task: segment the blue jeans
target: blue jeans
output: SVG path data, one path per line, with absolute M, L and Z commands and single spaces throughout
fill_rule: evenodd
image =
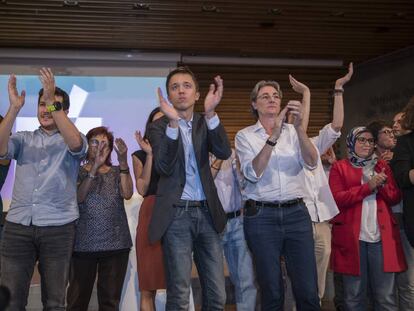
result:
M 286 263 L 288 274 L 292 283 L 292 288 L 298 310 L 320 310 L 317 279 L 312 226 L 311 220 L 306 205 L 302 202 L 292 206 L 276 208 L 266 207 L 256 207 L 257 213 L 251 216 L 244 215 L 244 226 L 247 243 L 252 252 L 255 263 L 256 273 L 260 287 L 262 310 L 283 310 L 284 298 L 284 290 L 280 262 L 280 257 L 284 256 Z
M 219 234 L 215 231 L 207 205 L 202 207 L 176 207 L 175 216 L 163 237 L 162 243 L 166 268 L 167 290 L 167 295 L 166 310 L 188 310 L 189 306 L 190 287 L 192 263 L 192 254 L 194 251 L 194 259 L 198 272 L 202 290 L 202 310 L 223 310 L 226 301 L 225 288 L 225 282 L 223 270 L 223 251 Z
M 236 303 L 238 311 L 250 311 L 255 310 L 257 290 L 254 282 L 255 282 L 252 259 L 250 252 L 248 249 L 243 230 L 243 216 L 239 216 L 228 220 L 225 231 L 223 232 L 222 239 L 222 243 L 230 274 L 230 278 L 235 288 Z
M 363 311 L 367 310 L 367 297 L 368 283 L 370 287 L 370 297 L 372 297 L 374 305 L 374 310 L 378 311 L 383 310 L 398 310 L 395 297 L 394 284 L 395 273 L 384 272 L 382 246 L 381 242 L 370 243 L 359 241 L 360 249 L 360 275 L 358 276 L 343 274 L 344 298 L 345 306 L 345 310 L 354 311 Z
M 75 226 L 74 222 L 60 226 L 49 226 L 45 227 L 33 226 L 26 226 L 10 222 L 5 222 L 1 245 L 1 285 L 8 287 L 11 293 L 10 311 L 20 311 L 25 309 L 29 292 L 30 284 L 36 262 L 39 261 L 39 270 L 41 278 L 42 301 L 44 310 L 65 310 L 65 297 L 75 233 Z
M 401 240 L 405 255 L 407 263 L 408 268 L 405 272 L 396 273 L 396 284 L 398 296 L 398 302 L 399 310 L 404 311 L 409 311 L 414 310 L 414 249 L 409 242 L 403 228 L 400 231 Z

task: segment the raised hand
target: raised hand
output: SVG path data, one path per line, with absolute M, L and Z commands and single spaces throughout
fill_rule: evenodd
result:
M 8 90 L 9 96 L 10 106 L 18 110 L 19 111 L 24 106 L 26 94 L 24 90 L 19 94 L 18 90 L 17 89 L 17 81 L 16 77 L 13 73 L 9 78 L 8 85 Z
M 157 90 L 158 94 L 158 98 L 160 106 L 160 110 L 162 111 L 164 115 L 166 115 L 169 120 L 172 121 L 178 121 L 179 119 L 179 117 L 178 113 L 174 107 L 170 104 L 168 102 L 163 96 L 161 89 L 162 88 L 158 88 Z
M 55 101 L 55 79 L 53 74 L 50 68 L 45 68 L 44 66 L 41 70 L 40 68 L 40 74 L 39 78 L 42 84 L 43 88 L 43 99 L 46 103 L 50 105 L 51 104 Z
M 348 69 L 348 73 L 344 76 L 336 80 L 335 85 L 335 89 L 343 89 L 343 86 L 348 82 L 349 82 L 353 74 L 353 65 L 352 61 L 349 65 Z
M 117 154 L 118 158 L 118 162 L 121 164 L 126 164 L 127 162 L 127 153 L 128 149 L 127 146 L 124 141 L 120 138 L 116 138 L 115 141 L 114 147 L 115 151 Z
M 137 142 L 140 147 L 147 155 L 151 155 L 152 153 L 152 148 L 148 140 L 143 138 L 140 131 L 136 131 L 135 134 L 135 138 Z
M 219 103 L 222 97 L 223 93 L 223 81 L 220 76 L 216 76 L 214 79 L 215 84 L 210 84 L 209 91 L 207 95 L 206 96 L 204 103 L 204 109 L 206 117 L 209 118 L 213 117 L 215 113 L 215 109 L 216 107 Z
M 303 112 L 302 105 L 300 101 L 292 100 L 290 101 L 289 101 L 285 108 L 287 108 L 289 111 L 290 115 L 292 115 L 293 119 L 293 124 L 295 128 L 296 128 L 302 125 L 303 116 Z
M 304 94 L 306 92 L 310 92 L 309 87 L 302 83 L 298 81 L 291 75 L 289 75 L 289 80 L 293 90 L 298 93 L 300 94 Z
M 95 170 L 102 166 L 105 163 L 110 151 L 106 142 L 102 142 L 98 145 L 97 149 L 98 148 L 94 159 L 93 166 L 95 169 Z
M 272 131 L 272 134 L 270 138 L 272 140 L 277 140 L 280 136 L 283 123 L 284 119 L 285 120 L 288 109 L 288 108 L 287 104 L 284 109 L 282 109 L 278 115 L 275 120 L 275 125 Z

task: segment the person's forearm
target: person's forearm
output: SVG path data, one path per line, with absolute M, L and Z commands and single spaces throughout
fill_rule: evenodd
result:
M 89 192 L 91 185 L 93 181 L 97 176 L 98 168 L 94 166 L 93 165 L 88 173 L 88 176 L 84 179 L 78 187 L 77 194 L 78 203 L 82 203 L 86 198 Z
M 267 166 L 272 153 L 274 147 L 269 145 L 270 144 L 265 144 L 263 148 L 262 149 L 253 160 L 252 162 L 252 166 L 255 172 L 256 176 L 261 176 Z
M 343 93 L 335 93 L 334 96 L 334 103 L 333 112 L 332 127 L 336 132 L 340 131 L 343 125 L 344 117 L 344 116 Z M 335 89 L 339 89 L 339 87 L 335 86 Z
M 132 197 L 133 193 L 133 185 L 131 175 L 128 173 L 121 173 L 120 176 L 120 184 L 122 196 L 124 199 L 128 200 Z
M 303 116 L 302 125 L 305 130 L 306 132 L 308 127 L 309 122 L 310 110 L 310 103 L 311 95 L 309 90 L 304 92 L 302 98 Z
M 298 136 L 301 154 L 303 159 L 305 163 L 311 167 L 317 166 L 318 154 L 316 150 L 316 149 L 310 140 L 305 131 L 302 127 L 297 127 L 296 129 Z
M 223 160 L 219 159 L 217 159 L 211 164 L 210 168 L 211 166 L 211 172 L 213 179 L 215 179 L 219 171 L 220 171 Z
M 137 190 L 140 195 L 145 195 L 148 190 L 148 189 L 150 182 L 152 170 L 152 166 L 153 158 L 152 153 L 151 155 L 147 154 L 146 159 L 145 165 L 143 166 L 139 159 L 137 157 L 133 156 L 133 163 L 134 171 L 136 178 L 136 186 Z
M 19 110 L 13 107 L 9 107 L 9 109 L 0 125 L 0 155 L 2 156 L 6 155 L 6 154 L 8 150 L 8 143 L 10 138 L 10 134 L 12 130 L 13 126 L 19 112 Z
M 81 150 L 83 146 L 83 141 L 79 131 L 76 127 L 67 116 L 64 111 L 56 111 L 52 112 L 52 116 L 59 130 L 70 150 L 74 152 L 77 152 Z

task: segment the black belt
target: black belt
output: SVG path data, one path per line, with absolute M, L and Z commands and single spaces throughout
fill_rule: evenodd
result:
M 241 214 L 241 210 L 236 210 L 238 211 L 227 213 L 226 216 L 227 214 L 227 219 L 232 219 L 240 216 Z
M 246 207 L 250 206 L 263 207 L 277 208 L 290 207 L 292 206 L 303 202 L 303 199 L 301 198 L 296 198 L 298 199 L 293 199 L 288 201 L 278 202 L 277 201 L 273 202 L 268 202 L 251 200 L 251 199 L 246 201 Z
M 175 202 L 174 206 L 179 207 L 203 207 L 207 206 L 207 201 L 205 200 L 197 201 L 189 200 L 185 200 L 181 199 L 176 203 Z

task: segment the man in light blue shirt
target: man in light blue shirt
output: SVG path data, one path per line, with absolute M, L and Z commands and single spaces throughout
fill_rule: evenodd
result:
M 18 94 L 15 75 L 11 75 L 8 86 L 9 90 L 10 106 L 6 115 L 0 126 L 0 158 L 16 159 L 16 174 L 11 205 L 6 219 L 1 246 L 1 285 L 8 287 L 11 293 L 10 310 L 25 310 L 31 279 L 36 262 L 38 261 L 42 290 L 42 302 L 45 310 L 65 310 L 65 295 L 75 232 L 74 221 L 79 217 L 76 199 L 76 184 L 80 161 L 86 155 L 87 143 L 86 138 L 81 134 L 67 116 L 69 105 L 69 95 L 55 86 L 54 76 L 50 69 L 44 68 L 40 71 L 40 77 L 43 87 L 39 92 L 38 111 L 39 129 L 32 132 L 27 131 L 9 135 L 17 116 L 25 102 L 25 92 Z

